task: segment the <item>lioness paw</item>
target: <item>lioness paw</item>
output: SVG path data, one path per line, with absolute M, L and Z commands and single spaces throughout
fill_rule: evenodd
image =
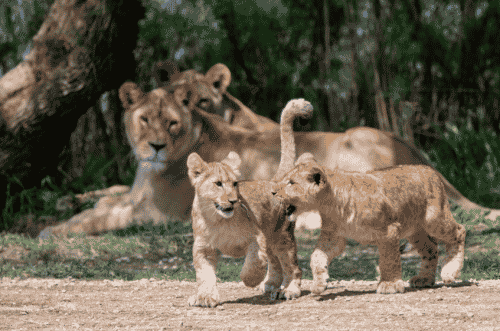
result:
M 410 287 L 415 288 L 419 288 L 430 287 L 434 285 L 435 283 L 435 277 L 422 277 L 417 275 L 417 276 L 414 277 L 409 281 Z
M 400 278 L 399 280 L 393 281 L 392 282 L 384 281 L 380 282 L 377 288 L 377 293 L 381 294 L 385 294 L 404 293 L 405 291 L 405 283 Z
M 219 294 L 217 288 L 210 293 L 204 292 L 199 292 L 195 295 L 191 296 L 188 301 L 189 306 L 209 307 L 212 308 L 216 307 L 220 302 Z

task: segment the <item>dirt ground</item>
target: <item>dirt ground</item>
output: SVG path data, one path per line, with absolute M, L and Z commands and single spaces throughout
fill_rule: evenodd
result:
M 298 299 L 291 301 L 271 301 L 254 289 L 247 288 L 241 283 L 219 283 L 219 291 L 223 304 L 213 309 L 187 306 L 187 299 L 197 291 L 195 282 L 144 279 L 139 281 L 86 281 L 71 279 L 29 279 L 23 280 L 4 278 L 0 281 L 0 330 L 7 330 L 174 330 L 388 330 L 500 330 L 500 280 L 464 282 L 448 287 L 439 284 L 433 288 L 419 290 L 409 289 L 404 294 L 386 295 L 375 294 L 376 282 L 360 281 L 332 281 L 325 292 L 319 297 L 313 297 L 308 291 L 311 281 L 303 280 L 303 295 Z

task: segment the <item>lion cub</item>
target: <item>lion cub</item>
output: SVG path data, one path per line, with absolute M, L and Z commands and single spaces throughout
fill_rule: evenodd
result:
M 422 258 L 422 264 L 419 274 L 410 280 L 411 287 L 422 287 L 434 285 L 438 259 L 437 241 L 441 239 L 446 245 L 447 256 L 441 272 L 441 277 L 444 283 L 453 282 L 460 274 L 464 260 L 465 228 L 453 220 L 444 186 L 436 171 L 430 167 L 422 165 L 404 165 L 366 173 L 358 173 L 327 169 L 317 164 L 310 153 L 303 153 L 297 161 L 294 168 L 276 185 L 273 193 L 282 198 L 284 203 L 295 205 L 297 213 L 314 210 L 318 210 L 322 220 L 321 235 L 311 258 L 311 267 L 313 274 L 313 293 L 318 294 L 325 290 L 328 277 L 328 266 L 332 259 L 342 253 L 345 247 L 345 236 L 364 244 L 377 244 L 380 256 L 379 261 L 381 276 L 376 293 L 403 293 L 405 289 L 402 277 L 399 243 L 400 238 L 407 238 L 418 251 Z
M 272 195 L 274 182 L 264 181 L 237 181 L 241 161 L 237 153 L 232 152 L 221 162 L 205 163 L 197 153 L 190 154 L 187 161 L 188 175 L 196 191 L 192 211 L 192 221 L 194 236 L 193 257 L 199 289 L 197 294 L 189 299 L 189 305 L 215 307 L 219 302 L 219 295 L 216 286 L 216 264 L 221 253 L 235 257 L 247 255 L 240 276 L 246 286 L 254 287 L 263 282 L 263 290 L 271 293 L 271 298 L 275 299 L 281 287 L 281 295 L 288 299 L 297 298 L 301 293 L 300 287 L 302 272 L 297 263 L 297 249 L 294 236 L 294 227 L 288 218 L 289 209 Z M 295 144 L 293 134 L 293 120 L 295 116 L 309 117 L 313 107 L 303 99 L 289 101 L 283 111 L 281 121 L 282 154 L 277 173 L 273 180 L 280 178 L 293 167 L 295 156 Z

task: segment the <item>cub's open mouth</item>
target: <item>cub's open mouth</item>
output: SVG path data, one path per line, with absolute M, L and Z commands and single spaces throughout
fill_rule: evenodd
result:
M 289 205 L 286 209 L 285 214 L 289 221 L 291 222 L 295 222 L 297 217 L 297 215 L 293 213 L 296 211 L 296 207 L 292 205 Z
M 234 207 L 232 206 L 225 208 L 216 203 L 215 202 L 215 206 L 218 213 L 222 216 L 226 218 L 228 218 L 232 216 L 234 211 Z

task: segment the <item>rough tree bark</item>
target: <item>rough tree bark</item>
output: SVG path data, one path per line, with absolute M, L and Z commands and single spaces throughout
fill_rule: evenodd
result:
M 59 154 L 67 143 L 79 119 L 104 91 L 118 88 L 127 79 L 133 79 L 136 65 L 132 52 L 135 46 L 138 34 L 138 22 L 144 15 L 144 9 L 139 0 L 118 1 L 114 0 L 57 0 L 52 6 L 42 26 L 33 39 L 33 47 L 23 62 L 0 79 L 0 172 L 4 177 L 0 181 L 0 190 L 4 191 L 5 180 L 7 176 L 16 176 L 25 187 L 39 185 L 42 178 L 56 169 Z

